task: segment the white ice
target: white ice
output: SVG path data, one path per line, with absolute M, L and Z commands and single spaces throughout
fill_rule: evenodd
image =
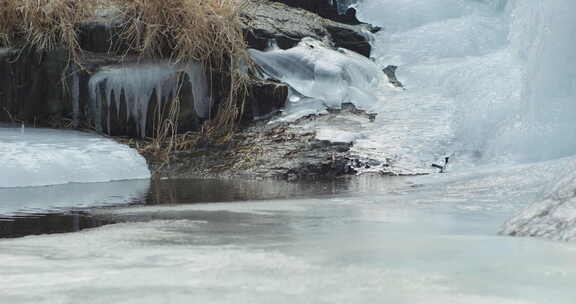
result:
M 212 101 L 209 93 L 208 82 L 201 64 L 196 63 L 176 64 L 164 62 L 142 64 L 141 63 L 133 65 L 106 67 L 91 77 L 89 83 L 91 112 L 94 116 L 96 126 L 101 130 L 106 125 L 110 130 L 110 108 L 114 99 L 116 109 L 120 109 L 120 102 L 123 95 L 126 102 L 127 111 L 125 121 L 131 118 L 137 122 L 137 132 L 140 137 L 145 135 L 150 102 L 153 97 L 160 103 L 168 102 L 170 98 L 175 98 L 178 92 L 181 74 L 186 74 L 191 85 L 194 99 L 194 109 L 199 118 L 208 118 L 211 111 Z M 108 121 L 104 122 L 101 116 L 103 106 L 106 106 Z
M 138 179 L 148 179 L 150 175 L 145 159 L 134 150 L 113 140 L 96 135 L 74 131 L 42 129 L 0 127 L 0 188 L 41 186 L 70 183 L 104 182 L 117 180 Z
M 359 108 L 369 111 L 381 102 L 378 93 L 384 86 L 384 74 L 374 63 L 367 58 L 353 52 L 343 49 L 334 50 L 313 39 L 306 38 L 295 47 L 287 50 L 273 49 L 264 52 L 256 50 L 250 50 L 250 54 L 256 63 L 260 66 L 267 77 L 274 78 L 286 83 L 304 98 L 292 99 L 284 114 L 288 116 L 293 115 L 292 108 L 301 108 L 297 103 L 306 103 L 302 106 L 315 111 L 321 111 L 327 107 L 338 108 L 344 103 L 353 103 Z

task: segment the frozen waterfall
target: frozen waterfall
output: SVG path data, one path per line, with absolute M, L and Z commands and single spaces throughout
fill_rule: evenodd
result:
M 576 44 L 571 38 L 576 30 L 576 21 L 572 13 L 576 7 L 576 2 L 568 0 L 542 1 L 517 1 L 510 1 L 510 9 L 512 16 L 511 47 L 524 63 L 521 96 L 523 108 L 516 121 L 502 132 L 496 143 L 510 149 L 513 153 L 521 155 L 526 160 L 533 161 L 544 160 L 573 155 L 576 153 L 576 120 L 574 116 L 576 109 L 576 54 L 573 49 Z
M 413 162 L 417 158 L 427 163 L 445 155 L 458 155 L 463 162 L 478 161 L 485 164 L 503 161 L 523 162 L 551 159 L 574 154 L 576 150 L 576 124 L 573 119 L 576 91 L 574 67 L 576 63 L 570 36 L 576 29 L 576 21 L 569 15 L 575 4 L 567 0 L 545 2 L 534 0 L 485 0 L 479 1 L 467 0 L 429 1 L 407 0 L 365 0 L 358 3 L 359 19 L 384 27 L 383 32 L 376 34 L 374 58 L 381 67 L 391 64 L 399 66 L 398 77 L 408 87 L 406 92 L 386 93 L 379 117 L 397 115 L 403 119 L 402 125 L 386 123 L 378 125 L 379 132 L 367 132 L 368 138 L 357 145 L 359 151 L 377 147 L 384 154 Z M 377 133 L 388 133 L 385 139 Z

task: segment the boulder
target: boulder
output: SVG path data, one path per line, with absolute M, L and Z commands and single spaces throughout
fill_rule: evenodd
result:
M 371 37 L 367 31 L 349 27 L 343 27 L 334 23 L 326 24 L 326 29 L 330 34 L 336 48 L 337 47 L 344 48 L 355 52 L 367 57 L 370 57 L 372 47 L 370 43 Z
M 342 0 L 338 1 L 330 0 L 272 0 L 270 1 L 282 3 L 289 6 L 306 10 L 328 19 L 342 23 L 354 25 L 361 24 L 356 17 L 356 10 L 350 7 L 351 1 Z
M 63 101 L 66 97 L 63 83 L 64 71 L 69 64 L 67 51 L 60 49 L 50 52 L 36 52 L 25 49 L 5 48 L 0 50 L 0 121 L 9 122 L 22 122 L 33 123 L 41 121 L 53 116 L 57 116 L 66 111 L 66 105 Z
M 278 47 L 285 49 L 293 47 L 306 37 L 311 37 L 333 47 L 343 47 L 368 57 L 371 51 L 369 27 L 362 25 L 348 25 L 323 18 L 316 14 L 280 3 L 272 3 L 268 1 L 254 1 L 249 1 L 241 14 L 241 20 L 247 43 L 250 48 L 264 50 L 269 47 L 271 41 L 275 41 Z
M 255 80 L 250 83 L 249 92 L 246 102 L 247 108 L 244 116 L 249 120 L 258 120 L 267 118 L 276 113 L 285 106 L 288 98 L 289 89 L 288 85 L 274 81 L 268 80 Z
M 153 83 L 157 74 L 140 69 L 129 77 L 139 80 L 126 84 L 145 91 L 135 105 L 133 96 L 112 82 L 114 78 L 112 74 L 102 75 L 103 71 L 115 70 L 120 72 L 128 66 L 147 65 L 127 52 L 128 48 L 118 35 L 123 22 L 120 14 L 115 9 L 102 9 L 93 18 L 78 25 L 79 42 L 83 53 L 74 61 L 65 49 L 38 52 L 26 49 L 8 48 L 0 49 L 0 122 L 20 122 L 42 126 L 63 126 L 75 121 L 76 126 L 92 128 L 112 135 L 133 136 L 152 135 L 155 127 L 154 121 L 157 111 L 164 112 L 163 106 L 175 95 Z M 283 4 L 260 0 L 251 0 L 242 12 L 241 20 L 249 47 L 262 50 L 267 48 L 274 39 L 280 48 L 292 48 L 305 37 L 312 37 L 334 47 L 344 47 L 367 56 L 370 54 L 369 34 L 364 26 L 343 24 L 323 18 L 315 13 Z M 213 87 L 226 82 L 222 80 L 219 71 L 210 71 L 207 81 L 208 91 L 213 92 L 212 100 L 208 109 L 201 109 L 197 106 L 204 101 L 195 100 L 193 96 L 198 88 L 192 85 L 198 79 L 190 79 L 191 74 L 177 68 L 171 73 L 167 73 L 159 81 L 170 79 L 172 88 L 175 83 L 179 88 L 178 95 L 181 105 L 178 118 L 180 131 L 199 130 L 203 120 L 208 119 L 214 114 L 220 100 L 224 99 L 221 92 L 227 92 L 226 88 Z M 269 81 L 253 80 L 250 85 L 245 118 L 258 119 L 274 113 L 285 105 L 289 87 L 285 85 Z M 96 85 L 96 77 L 101 77 Z M 113 95 L 109 87 L 114 87 Z

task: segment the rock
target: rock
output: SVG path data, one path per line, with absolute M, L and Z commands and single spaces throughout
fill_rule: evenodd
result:
M 67 109 L 67 105 L 63 100 L 67 99 L 63 84 L 64 71 L 68 65 L 68 54 L 63 48 L 50 52 L 35 52 L 25 49 L 0 49 L 0 121 L 33 123 L 42 121 L 54 116 L 61 116 Z
M 89 21 L 79 25 L 79 34 L 78 34 L 80 46 L 83 50 L 98 53 L 107 53 L 112 51 L 115 53 L 127 52 L 128 46 L 124 45 L 122 41 L 119 37 L 120 32 L 119 28 L 121 25 L 119 21 L 113 19 L 112 23 L 107 21 Z
M 358 1 L 352 0 L 342 0 L 338 1 L 328 0 L 269 0 L 273 2 L 278 2 L 293 7 L 306 10 L 327 19 L 340 23 L 351 25 L 364 25 L 370 32 L 375 33 L 382 29 L 377 26 L 375 26 L 359 21 L 357 17 L 357 10 L 353 7 L 350 6 Z
M 398 80 L 395 73 L 398 67 L 393 65 L 388 65 L 387 67 L 383 69 L 384 74 L 386 75 L 389 81 L 394 87 L 403 88 L 404 88 L 403 84 Z
M 94 105 L 91 101 L 89 83 L 96 73 L 105 69 L 112 69 L 139 61 L 126 52 L 129 46 L 123 44 L 118 34 L 122 24 L 121 15 L 113 9 L 101 9 L 95 17 L 80 24 L 78 30 L 80 46 L 84 51 L 76 64 L 65 49 L 44 52 L 16 49 L 0 49 L 0 122 L 21 122 L 42 126 L 64 126 L 73 121 L 79 122 L 79 127 L 94 128 L 116 136 L 139 136 L 150 135 L 155 132 L 151 127 L 154 123 L 146 123 L 145 131 L 139 130 L 139 120 L 129 116 L 125 95 L 121 95 L 119 103 L 110 102 L 110 108 L 103 104 Z M 251 47 L 262 49 L 267 47 L 271 39 L 275 39 L 280 47 L 289 49 L 305 37 L 313 37 L 333 46 L 345 47 L 368 56 L 370 51 L 365 27 L 342 24 L 321 17 L 308 11 L 262 0 L 251 0 L 241 16 L 248 43 Z M 286 85 L 272 82 L 253 80 L 250 86 L 245 118 L 258 119 L 274 113 L 285 105 L 288 89 Z M 178 81 L 182 84 L 179 97 L 182 102 L 179 118 L 179 131 L 199 130 L 204 117 L 196 113 L 191 101 L 192 89 L 185 75 L 178 75 Z M 147 112 L 141 115 L 153 121 L 158 101 L 152 96 Z M 211 88 L 214 93 L 214 110 L 226 89 Z M 216 71 L 211 72 L 210 84 L 224 83 Z
M 370 37 L 368 32 L 352 28 L 339 26 L 334 24 L 326 24 L 326 30 L 330 33 L 331 37 L 334 42 L 334 46 L 343 48 L 348 49 L 365 56 L 370 57 L 372 47 L 370 43 Z
M 157 118 L 158 104 L 156 98 L 151 98 L 146 116 L 149 123 L 144 134 L 138 134 L 138 121 L 128 114 L 128 107 L 123 93 L 118 108 L 114 102 L 109 110 L 103 102 L 96 107 L 90 96 L 89 87 L 90 78 L 103 69 L 112 69 L 125 66 L 137 61 L 137 58 L 85 52 L 79 59 L 82 69 L 70 62 L 69 55 L 64 49 L 39 53 L 16 49 L 0 49 L 0 122 L 20 122 L 37 126 L 62 127 L 75 120 L 80 127 L 93 128 L 115 136 L 141 136 L 153 134 L 153 121 Z M 178 74 L 180 105 L 178 120 L 180 131 L 200 130 L 202 119 L 194 112 L 191 83 L 186 80 L 187 75 Z M 163 107 L 162 113 L 167 113 Z M 98 126 L 97 121 L 102 122 Z
M 198 149 L 189 153 L 178 154 L 168 162 L 159 162 L 148 157 L 152 169 L 161 178 L 276 178 L 290 181 L 312 179 L 331 179 L 364 173 L 369 174 L 410 175 L 394 167 L 391 160 L 381 161 L 358 156 L 352 150 L 353 142 L 335 142 L 319 139 L 314 125 L 332 123 L 338 119 L 353 116 L 364 116 L 365 112 L 357 109 L 351 104 L 343 104 L 341 109 L 333 109 L 327 113 L 305 116 L 291 123 L 266 119 L 252 123 L 235 133 L 224 149 L 210 144 L 196 145 Z
M 276 113 L 286 105 L 289 89 L 288 85 L 274 81 L 264 80 L 255 80 L 251 82 L 247 99 L 247 109 L 245 118 L 249 120 L 258 120 L 267 118 Z
M 283 49 L 287 49 L 293 47 L 306 37 L 311 37 L 333 47 L 343 47 L 369 57 L 371 50 L 369 29 L 363 25 L 347 25 L 329 20 L 304 10 L 295 8 L 279 3 L 273 3 L 266 1 L 249 1 L 241 15 L 242 25 L 249 48 L 264 50 L 269 47 L 271 40 L 275 40 L 278 46 Z
M 343 23 L 356 25 L 361 23 L 356 17 L 355 12 L 346 14 L 348 6 L 347 3 L 342 3 L 338 1 L 328 0 L 270 0 L 273 2 L 278 2 L 293 7 L 303 9 L 316 14 L 322 17 L 339 22 Z
M 96 12 L 96 16 L 79 24 L 78 29 L 78 35 L 80 48 L 87 51 L 97 53 L 103 53 L 124 54 L 129 50 L 129 46 L 121 38 L 121 32 L 124 21 L 120 12 L 112 7 L 108 9 L 101 9 Z
M 358 116 L 363 116 L 367 118 L 371 123 L 375 120 L 378 113 L 368 112 L 364 110 L 359 109 L 352 103 L 342 103 L 340 109 L 334 108 L 328 108 L 327 111 L 331 114 L 342 114 L 349 113 Z
M 516 236 L 525 236 L 546 238 L 555 240 L 570 241 L 576 241 L 576 176 L 572 175 L 560 181 L 552 191 L 547 195 L 545 199 L 534 203 L 507 222 L 501 232 L 501 234 Z

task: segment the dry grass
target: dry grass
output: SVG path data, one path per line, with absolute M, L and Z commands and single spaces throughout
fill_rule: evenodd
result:
M 207 123 L 203 129 L 207 135 L 224 135 L 233 130 L 235 123 L 241 114 L 246 93 L 247 80 L 238 70 L 239 62 L 250 62 L 246 50 L 246 44 L 240 27 L 239 14 L 246 2 L 242 0 L 210 0 L 206 1 L 190 0 L 169 0 L 161 1 L 139 0 L 107 0 L 122 11 L 125 21 L 123 25 L 121 37 L 128 42 L 130 50 L 146 58 L 168 58 L 175 62 L 190 61 L 199 61 L 205 63 L 207 71 L 215 70 L 221 73 L 220 77 L 221 83 L 214 86 L 227 89 L 224 100 L 221 100 L 216 117 Z
M 206 1 L 190 0 L 104 0 L 120 9 L 125 17 L 122 38 L 130 43 L 131 49 L 142 55 L 154 58 L 171 58 L 177 61 L 186 60 L 206 61 L 223 58 L 229 56 L 243 56 L 245 52 L 245 44 L 238 20 L 239 12 L 244 4 L 244 0 L 210 0 Z
M 246 47 L 239 21 L 239 13 L 247 0 L 0 0 L 0 46 L 25 46 L 37 50 L 52 50 L 60 46 L 68 49 L 72 59 L 81 66 L 81 50 L 77 31 L 79 23 L 93 16 L 98 8 L 113 7 L 119 10 L 123 19 L 120 37 L 128 48 L 127 52 L 145 59 L 167 59 L 177 62 L 197 61 L 203 63 L 208 71 L 217 71 L 220 83 L 212 86 L 217 89 L 223 88 L 227 92 L 219 102 L 219 108 L 216 117 L 207 122 L 204 128 L 206 134 L 226 134 L 233 130 L 236 121 L 240 117 L 246 92 L 247 80 L 239 71 L 239 63 L 250 62 L 246 52 Z M 165 139 L 167 128 L 174 137 L 177 126 L 172 122 L 166 122 L 157 135 Z
M 21 45 L 29 46 L 37 50 L 51 50 L 62 45 L 74 53 L 80 49 L 76 27 L 80 22 L 92 14 L 98 1 L 96 0 L 79 1 L 73 0 L 0 0 L 0 45 L 4 46 Z

